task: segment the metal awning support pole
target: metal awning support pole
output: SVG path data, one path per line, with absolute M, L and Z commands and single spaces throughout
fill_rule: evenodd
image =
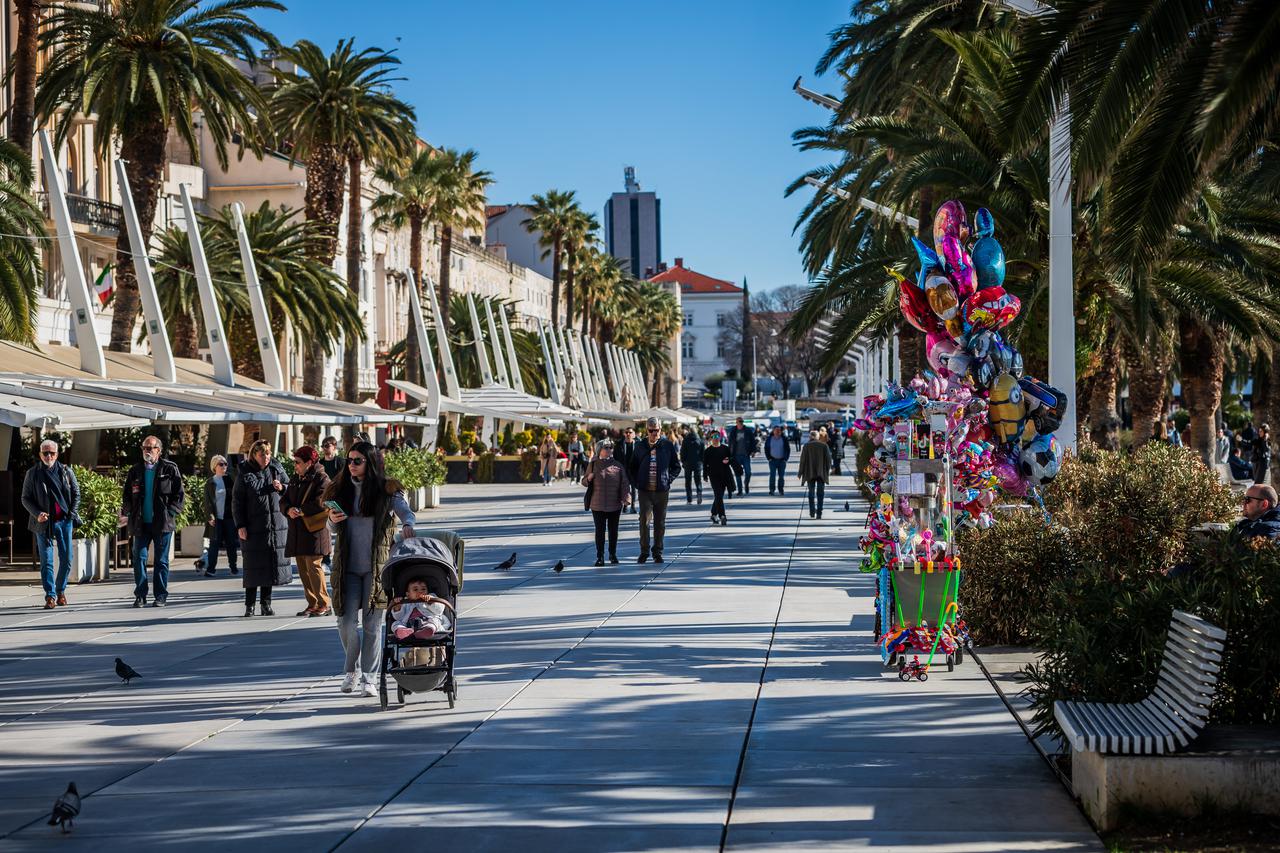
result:
M 460 399 L 460 388 L 448 338 L 448 331 L 444 326 L 437 299 L 434 279 L 428 274 L 425 288 L 427 293 L 433 321 L 436 331 L 437 344 L 448 395 L 455 400 Z
M 247 287 L 253 320 L 266 383 L 277 390 L 285 390 L 286 385 L 271 327 L 264 295 L 257 273 L 243 217 L 243 206 L 237 201 L 232 206 L 245 282 Z
M 438 419 L 441 407 L 441 391 L 434 361 L 422 311 L 417 282 L 412 269 L 407 271 L 410 288 L 410 310 L 413 321 L 412 333 L 417 336 L 424 379 L 430 398 L 426 403 L 427 416 Z
M 547 345 L 550 358 L 549 364 L 556 377 L 556 384 L 562 393 L 565 386 L 565 377 L 564 366 L 561 360 L 557 342 L 551 327 L 542 320 L 538 320 L 539 331 Z M 558 393 L 555 398 L 558 403 L 561 399 Z
M 618 404 L 619 411 L 626 411 L 622 406 L 624 398 L 623 392 L 626 387 L 623 376 L 620 370 L 614 346 L 607 342 L 604 346 L 604 354 L 608 364 L 614 398 Z M 628 392 L 626 398 L 629 403 L 630 392 Z
M 68 299 L 72 305 L 73 327 L 80 356 L 80 366 L 82 370 L 102 378 L 107 376 L 106 360 L 94 326 L 94 312 L 89 288 L 74 233 L 66 200 L 62 175 L 48 133 L 42 130 L 39 135 L 45 173 L 49 190 L 48 194 L 50 213 L 55 225 L 59 251 L 63 267 Z
M 544 367 L 550 393 L 553 400 L 558 402 L 561 398 L 561 394 L 557 371 L 548 343 L 546 332 L 540 319 L 537 326 L 544 363 Z
M 499 336 L 492 310 L 491 301 L 486 299 L 484 303 L 487 324 L 490 334 L 490 344 L 493 352 L 497 375 L 501 383 L 510 388 L 515 388 L 508 373 L 504 357 L 502 340 Z
M 588 351 L 594 365 L 597 382 L 602 398 L 608 408 L 614 408 L 614 398 L 610 392 L 603 363 L 601 357 L 598 341 L 593 338 L 588 338 Z
M 480 324 L 474 300 L 471 293 L 467 293 L 466 299 L 472 326 L 475 348 L 481 372 L 482 384 L 487 386 L 494 384 L 494 379 L 487 355 Z
M 231 358 L 225 335 L 222 318 L 218 308 L 197 219 L 187 185 L 180 183 L 179 188 L 187 225 L 187 232 L 210 352 L 213 360 L 215 381 L 234 388 L 235 382 Z
M 525 389 L 519 363 L 517 359 L 513 336 L 507 318 L 505 306 L 498 311 L 498 315 L 502 331 L 504 333 L 507 358 L 514 389 L 524 393 Z
M 127 174 L 126 161 L 117 159 L 115 163 L 115 170 L 120 189 L 122 206 L 144 317 L 153 363 L 153 371 L 157 378 L 166 383 L 176 382 L 176 365 L 151 268 L 147 245 L 143 237 Z

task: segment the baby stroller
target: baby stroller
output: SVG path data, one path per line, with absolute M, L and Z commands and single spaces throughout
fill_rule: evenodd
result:
M 452 630 L 426 639 L 414 638 L 396 639 L 392 631 L 392 607 L 388 607 L 385 616 L 384 644 L 379 683 L 379 693 L 382 709 L 389 706 L 388 676 L 396 684 L 396 701 L 403 705 L 407 694 L 440 691 L 447 695 L 450 709 L 454 707 L 457 695 L 454 667 L 456 653 L 458 576 L 452 551 L 441 541 L 431 538 L 412 538 L 394 545 L 381 573 L 381 582 L 389 601 L 404 595 L 410 581 L 422 579 L 426 584 L 430 593 L 448 601 L 451 608 Z

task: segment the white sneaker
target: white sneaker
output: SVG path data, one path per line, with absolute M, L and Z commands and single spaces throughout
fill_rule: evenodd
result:
M 358 678 L 358 674 L 355 672 L 348 672 L 344 677 L 340 689 L 344 693 L 349 693 L 353 692 L 356 686 Z
M 378 695 L 378 690 L 376 680 L 371 674 L 365 674 L 363 682 L 363 695 L 366 697 L 374 697 Z

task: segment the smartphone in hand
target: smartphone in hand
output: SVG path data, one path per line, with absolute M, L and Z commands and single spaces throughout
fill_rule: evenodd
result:
M 325 507 L 332 512 L 343 515 L 347 515 L 339 503 L 334 500 L 329 500 L 324 502 Z

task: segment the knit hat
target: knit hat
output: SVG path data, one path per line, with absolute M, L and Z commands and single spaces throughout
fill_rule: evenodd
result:
M 294 458 L 307 463 L 314 463 L 318 458 L 318 453 L 314 447 L 307 445 L 302 445 L 294 450 L 292 454 Z

